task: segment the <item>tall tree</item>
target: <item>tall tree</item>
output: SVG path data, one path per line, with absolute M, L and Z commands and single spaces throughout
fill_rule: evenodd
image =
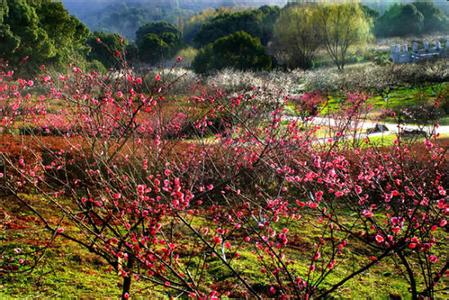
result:
M 346 63 L 350 48 L 356 46 L 361 46 L 367 42 L 370 37 L 370 23 L 360 5 L 355 3 L 346 3 L 338 4 L 324 4 L 315 6 L 317 21 L 317 31 L 319 30 L 323 40 L 323 43 L 328 53 L 336 65 L 338 69 L 343 70 Z
M 424 21 L 422 29 L 422 33 L 426 33 L 445 32 L 449 31 L 449 17 L 440 9 L 434 5 L 433 1 L 426 0 L 424 1 L 415 1 L 413 4 L 417 9 L 424 17 Z
M 41 0 L 41 5 L 36 7 L 36 13 L 38 14 L 40 27 L 45 30 L 57 52 L 57 59 L 64 61 L 68 61 L 73 53 L 81 52 L 84 56 L 87 52 L 85 43 L 89 34 L 88 28 L 76 18 L 70 15 L 61 2 L 56 2 L 48 0 Z
M 72 54 L 75 55 L 85 50 L 84 44 L 88 34 L 88 29 L 78 20 L 67 12 L 61 3 L 48 0 L 37 0 L 33 1 L 19 0 L 0 0 L 0 26 L 2 29 L 0 32 L 0 56 L 8 60 L 12 63 L 16 65 L 27 62 L 28 70 L 32 70 L 36 65 L 53 63 L 60 64 L 67 63 Z
M 204 10 L 197 14 L 192 16 L 184 23 L 183 32 L 183 42 L 189 45 L 194 45 L 194 39 L 200 30 L 202 26 L 217 16 L 221 14 L 233 12 L 233 8 L 224 7 L 217 9 L 208 9 Z
M 172 24 L 165 22 L 151 22 L 153 23 L 148 23 L 142 26 L 137 30 L 136 35 L 136 43 L 140 43 L 145 36 L 150 33 L 160 36 L 165 33 L 171 33 L 175 35 L 179 40 L 181 36 L 181 32 Z
M 0 58 L 2 57 L 6 58 L 8 54 L 9 54 L 17 48 L 19 44 L 19 39 L 14 36 L 9 25 L 4 22 L 9 13 L 9 8 L 7 4 L 6 0 L 0 0 Z
M 272 52 L 278 61 L 286 65 L 290 68 L 297 68 L 308 69 L 312 67 L 314 58 L 317 50 L 320 46 L 322 42 L 322 38 L 320 33 L 317 29 L 316 22 L 317 19 L 315 6 L 310 5 L 293 5 L 286 8 L 282 11 L 278 20 L 275 26 L 273 42 L 270 48 Z

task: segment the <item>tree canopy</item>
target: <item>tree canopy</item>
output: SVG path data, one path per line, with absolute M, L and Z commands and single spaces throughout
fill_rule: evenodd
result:
M 432 1 L 417 1 L 412 4 L 421 12 L 424 18 L 424 21 L 422 29 L 422 33 L 447 32 L 449 29 L 449 17 L 440 9 L 436 7 Z
M 360 46 L 366 43 L 370 37 L 370 23 L 365 13 L 359 4 L 349 3 L 341 4 L 325 4 L 316 6 L 317 12 L 317 30 L 321 36 L 324 46 L 331 58 L 339 69 L 343 69 L 347 61 L 347 57 L 351 47 Z
M 17 65 L 28 61 L 27 66 L 33 66 L 41 64 L 54 63 L 66 63 L 71 59 L 73 55 L 77 55 L 86 51 L 85 42 L 89 32 L 87 28 L 77 19 L 69 14 L 61 3 L 48 0 L 24 1 L 26 0 L 0 0 L 0 26 L 2 29 L 0 32 L 0 56 Z
M 297 68 L 308 69 L 312 67 L 316 51 L 322 43 L 321 35 L 317 33 L 317 29 L 316 8 L 309 6 L 300 6 L 296 5 L 287 7 L 282 11 L 278 20 L 275 26 L 273 42 L 271 46 L 271 51 L 278 61 L 290 68 Z
M 413 4 L 402 5 L 396 4 L 391 7 L 384 15 L 379 18 L 376 25 L 376 35 L 381 36 L 403 36 L 412 34 L 421 33 L 423 27 L 424 21 L 424 16 L 417 9 Z
M 429 34 L 439 32 L 447 32 L 449 29 L 449 18 L 442 10 L 435 6 L 433 2 L 429 1 L 418 1 L 408 4 L 396 4 L 390 7 L 376 22 L 376 35 L 385 37 L 396 36 L 405 36 L 410 35 Z
M 203 25 L 207 23 L 211 20 L 219 15 L 226 13 L 231 13 L 236 11 L 235 9 L 227 7 L 223 7 L 218 9 L 208 9 L 204 10 L 199 13 L 192 16 L 187 20 L 183 24 L 183 40 L 185 44 L 193 45 L 195 36 L 197 35 Z
M 88 39 L 87 43 L 90 47 L 90 51 L 88 55 L 89 60 L 93 61 L 94 60 L 100 61 L 106 68 L 119 68 L 121 65 L 121 61 L 125 52 L 127 45 L 127 41 L 122 37 L 116 33 L 94 32 Z
M 199 73 L 206 73 L 213 70 L 218 70 L 226 68 L 233 68 L 241 70 L 267 70 L 271 68 L 272 62 L 271 57 L 265 54 L 265 49 L 262 45 L 259 38 L 252 36 L 244 31 L 240 31 L 218 39 L 214 42 L 201 49 L 194 60 L 192 65 L 195 71 Z
M 163 59 L 169 59 L 178 51 L 181 43 L 181 32 L 173 25 L 166 22 L 157 22 L 155 23 L 150 23 L 140 27 L 136 33 L 136 40 L 139 52 L 140 59 L 145 62 L 153 64 L 160 62 Z
M 262 40 L 262 44 L 266 45 L 270 39 L 272 35 L 274 23 L 279 15 L 280 11 L 279 7 L 264 6 L 258 9 L 238 11 L 236 12 L 225 12 L 214 17 L 203 24 L 194 39 L 194 42 L 197 47 L 202 47 L 220 38 L 239 31 L 244 31 Z

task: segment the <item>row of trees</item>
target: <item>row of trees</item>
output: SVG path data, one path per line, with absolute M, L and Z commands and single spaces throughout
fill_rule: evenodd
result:
M 239 12 L 227 11 L 219 11 L 217 15 L 209 10 L 193 18 L 187 24 L 185 32 L 185 41 L 201 49 L 193 64 L 194 69 L 200 73 L 225 67 L 259 69 L 264 69 L 279 65 L 286 67 L 307 69 L 313 67 L 318 53 L 326 53 L 339 69 L 343 69 L 352 51 L 361 49 L 373 37 L 416 35 L 447 31 L 449 27 L 449 17 L 431 1 L 424 1 L 393 5 L 382 15 L 377 11 L 366 6 L 352 3 L 341 4 L 313 4 L 309 2 L 298 1 L 289 4 L 282 9 L 265 6 L 257 10 Z M 265 47 L 265 53 L 254 51 L 252 56 L 242 64 L 242 56 L 237 59 L 239 52 L 245 57 L 243 49 L 260 49 L 260 46 Z M 235 32 L 244 31 L 256 39 L 236 39 Z M 266 54 L 271 56 L 272 64 L 254 64 L 254 61 L 267 61 Z M 222 47 L 223 38 L 230 47 Z
M 265 6 L 254 12 L 242 12 L 230 14 L 223 14 L 211 19 L 204 24 L 196 35 L 193 40 L 196 46 L 202 48 L 193 63 L 193 68 L 198 72 L 203 73 L 209 70 L 220 69 L 227 67 L 242 69 L 266 69 L 276 64 L 280 64 L 290 68 L 300 68 L 307 69 L 312 67 L 315 56 L 318 50 L 325 49 L 328 54 L 339 69 L 343 69 L 351 48 L 365 43 L 370 38 L 370 19 L 359 4 L 314 4 L 307 3 L 287 5 L 283 10 Z M 246 32 L 247 38 L 235 38 L 238 36 L 242 37 L 242 32 Z M 249 56 L 245 53 L 247 49 L 254 49 Z M 255 22 L 257 16 L 259 16 L 260 23 Z M 255 63 L 263 60 L 263 64 Z M 232 31 L 242 31 L 237 34 Z M 228 47 L 223 47 L 224 43 Z
M 190 20 L 183 33 L 175 26 L 166 22 L 156 22 L 145 24 L 138 29 L 135 35 L 135 43 L 129 43 L 117 34 L 109 33 L 95 32 L 88 41 L 91 51 L 88 57 L 92 60 L 98 60 L 109 68 L 118 66 L 118 57 L 126 57 L 128 62 L 135 62 L 155 65 L 171 59 L 183 48 L 188 47 L 199 49 L 193 64 L 195 71 L 202 73 L 224 68 L 268 70 L 272 68 L 272 58 L 267 53 L 266 48 L 273 37 L 274 25 L 280 14 L 280 7 L 263 6 L 258 9 L 250 10 L 221 9 L 215 10 L 208 10 Z M 113 57 L 111 53 L 117 53 Z
M 49 0 L 28 1 L 24 0 L 0 0 L 0 59 L 6 60 L 24 73 L 36 72 L 36 67 L 43 65 L 52 65 L 57 69 L 61 68 L 71 62 L 76 62 L 86 67 L 91 67 L 96 69 L 120 67 L 120 59 L 125 57 L 130 62 L 141 61 L 147 63 L 155 64 L 166 58 L 172 57 L 179 50 L 181 43 L 181 33 L 174 25 L 164 22 L 147 24 L 139 28 L 135 45 L 129 42 L 119 34 L 115 33 L 96 32 L 91 33 L 88 28 L 75 17 L 70 15 L 61 2 L 56 2 Z
M 120 35 L 116 33 L 96 32 L 92 33 L 76 18 L 70 15 L 61 3 L 48 0 L 31 1 L 17 0 L 8 1 L 0 0 L 0 57 L 6 60 L 19 69 L 23 69 L 25 73 L 33 72 L 37 66 L 50 65 L 60 68 L 70 62 L 85 62 L 85 66 L 90 66 L 96 69 L 120 67 L 120 59 L 124 58 L 131 63 L 157 64 L 171 58 L 185 45 L 189 45 L 211 49 L 210 43 L 238 31 L 245 31 L 228 40 L 224 40 L 228 54 L 224 54 L 218 57 L 228 56 L 230 52 L 234 58 L 241 55 L 233 50 L 234 45 L 240 44 L 242 49 L 246 48 L 248 61 L 231 64 L 230 66 L 246 68 L 254 59 L 250 57 L 253 52 L 264 56 L 255 60 L 263 62 L 254 65 L 263 65 L 263 69 L 271 67 L 271 59 L 264 54 L 264 50 L 258 39 L 262 39 L 265 46 L 271 38 L 273 25 L 279 13 L 279 8 L 266 6 L 256 10 L 235 11 L 217 10 L 209 22 L 197 22 L 198 29 L 191 41 L 182 39 L 182 34 L 178 27 L 166 22 L 159 22 L 149 23 L 137 29 L 135 42 L 131 43 Z M 209 63 L 207 69 L 217 68 Z M 248 36 L 248 31 L 256 37 Z
M 272 52 L 278 61 L 285 63 L 288 67 L 295 68 L 299 67 L 305 69 L 312 67 L 314 59 L 318 50 L 325 49 L 338 68 L 343 70 L 352 46 L 359 46 L 365 44 L 370 37 L 370 30 L 371 22 L 360 5 L 356 4 L 333 4 L 331 5 L 296 5 L 289 7 L 282 12 L 276 24 L 274 38 L 271 47 Z
M 231 8 L 205 11 L 193 17 L 180 27 L 166 22 L 155 22 L 140 26 L 135 35 L 135 42 L 130 43 L 118 34 L 114 33 L 96 32 L 92 33 L 77 19 L 69 14 L 61 3 L 48 0 L 27 1 L 23 0 L 0 0 L 0 57 L 6 59 L 16 66 L 22 66 L 26 61 L 26 71 L 43 64 L 65 65 L 71 61 L 86 61 L 86 66 L 90 65 L 97 69 L 103 66 L 107 68 L 119 67 L 118 58 L 125 57 L 130 63 L 159 64 L 174 57 L 179 50 L 189 46 L 195 48 L 192 66 L 197 73 L 204 73 L 225 68 L 267 70 L 278 66 L 307 69 L 313 67 L 318 53 L 325 53 L 339 69 L 343 69 L 352 51 L 361 48 L 371 37 L 372 30 L 379 36 L 405 35 L 411 33 L 428 33 L 446 30 L 449 26 L 449 18 L 430 2 L 417 2 L 405 5 L 394 5 L 379 18 L 377 12 L 359 4 L 351 3 L 318 4 L 306 3 L 289 4 L 282 9 L 275 6 L 263 6 L 257 9 L 242 10 Z
M 111 56 L 112 49 L 126 56 L 129 62 L 137 61 L 154 65 L 171 58 L 184 46 L 190 46 L 199 49 L 192 63 L 193 69 L 198 73 L 205 73 L 226 68 L 261 70 L 269 70 L 274 66 L 281 65 L 291 68 L 311 69 L 316 54 L 320 49 L 325 50 L 339 69 L 343 69 L 349 55 L 351 47 L 362 45 L 370 38 L 371 21 L 359 4 L 331 4 L 325 5 L 297 4 L 288 6 L 282 10 L 277 7 L 263 6 L 258 9 L 238 11 L 226 9 L 206 12 L 192 19 L 183 34 L 174 25 L 164 22 L 149 23 L 139 28 L 136 33 L 136 43 L 130 45 L 116 34 L 95 33 L 89 40 L 91 51 L 89 58 L 101 61 L 108 68 L 116 66 L 117 59 Z
M 435 6 L 432 1 L 418 1 L 408 4 L 396 4 L 392 6 L 380 17 L 376 21 L 375 31 L 377 36 L 381 37 L 402 36 L 424 34 L 429 34 L 437 32 L 447 32 L 449 28 L 449 17 L 440 9 Z

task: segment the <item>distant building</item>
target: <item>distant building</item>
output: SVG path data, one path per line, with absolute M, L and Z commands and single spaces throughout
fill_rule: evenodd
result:
M 410 48 L 408 44 L 396 44 L 391 46 L 391 53 L 390 57 L 393 62 L 397 64 L 410 63 L 426 60 L 438 57 L 443 57 L 449 54 L 449 39 L 443 47 L 440 40 L 435 41 L 432 45 L 426 40 L 421 43 L 414 41 Z

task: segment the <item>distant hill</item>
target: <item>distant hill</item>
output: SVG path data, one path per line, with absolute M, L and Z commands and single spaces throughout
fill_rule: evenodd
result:
M 256 7 L 267 4 L 283 6 L 288 0 L 124 0 L 62 0 L 65 6 L 72 14 L 76 16 L 88 26 L 92 30 L 115 32 L 119 33 L 130 39 L 134 39 L 135 31 L 142 25 L 148 22 L 157 21 L 166 21 L 177 24 L 181 18 L 186 18 L 198 12 L 208 8 L 216 8 L 224 6 L 231 7 Z

